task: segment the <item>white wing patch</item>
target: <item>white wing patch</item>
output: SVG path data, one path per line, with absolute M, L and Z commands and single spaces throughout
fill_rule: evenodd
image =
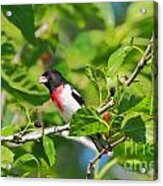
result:
M 72 91 L 77 95 L 80 97 L 81 97 L 79 93 L 78 93 L 76 89 L 72 88 Z
M 81 96 L 77 91 L 77 90 L 72 88 L 72 95 L 77 102 L 82 106 L 84 105 L 84 101 Z

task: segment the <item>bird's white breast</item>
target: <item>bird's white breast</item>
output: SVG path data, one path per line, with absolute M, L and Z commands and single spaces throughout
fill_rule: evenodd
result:
M 60 95 L 60 98 L 62 102 L 63 108 L 63 109 L 62 113 L 61 113 L 64 120 L 68 122 L 69 121 L 70 121 L 73 114 L 75 112 L 80 108 L 81 108 L 80 104 L 73 98 L 72 94 L 72 90 L 70 85 L 66 84 L 65 86 L 64 84 L 64 88 Z

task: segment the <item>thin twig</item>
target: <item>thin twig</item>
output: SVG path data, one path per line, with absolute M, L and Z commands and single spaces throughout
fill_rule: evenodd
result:
M 143 56 L 142 57 L 138 63 L 134 71 L 128 79 L 123 82 L 125 84 L 123 85 L 130 86 L 131 84 L 135 79 L 140 72 L 144 67 L 149 59 L 153 56 L 151 54 L 153 43 L 153 39 L 154 41 L 153 35 L 152 37 L 149 44 L 146 49 Z
M 118 145 L 125 141 L 127 138 L 128 137 L 124 135 L 122 136 L 114 142 L 110 144 L 110 147 L 113 148 Z
M 102 105 L 97 109 L 97 112 L 100 116 L 102 114 L 111 107 L 114 106 L 115 103 L 113 97 L 111 97 L 109 101 Z
M 88 166 L 87 164 L 87 168 L 86 179 L 90 179 L 90 178 L 93 173 L 96 162 L 107 152 L 108 152 L 108 150 L 109 146 L 107 145 L 93 160 L 89 161 Z M 110 150 L 111 152 L 111 149 Z
M 121 143 L 125 141 L 127 137 L 125 135 L 119 138 L 119 139 L 112 143 L 107 145 L 103 150 L 102 148 L 102 150 L 94 159 L 89 162 L 87 166 L 86 179 L 90 179 L 92 174 L 93 174 L 96 162 L 105 154 L 111 152 L 114 147 Z

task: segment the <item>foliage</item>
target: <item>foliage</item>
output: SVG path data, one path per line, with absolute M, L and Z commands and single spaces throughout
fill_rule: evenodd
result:
M 99 133 L 97 132 L 101 133 L 108 132 L 109 130 L 109 126 L 103 119 L 99 117 L 95 110 L 87 108 L 82 108 L 84 109 L 79 109 L 72 117 L 71 122 L 71 126 L 70 135 L 77 136 L 84 136 Z
M 43 86 L 38 84 L 38 80 L 41 74 L 48 68 L 55 68 L 62 72 L 66 79 L 74 85 L 81 93 L 85 101 L 87 106 L 77 111 L 73 116 L 70 125 L 70 136 L 89 136 L 100 132 L 106 140 L 111 138 L 113 142 L 121 135 L 125 135 L 131 139 L 119 145 L 113 151 L 116 165 L 122 167 L 122 170 L 115 167 L 115 171 L 110 165 L 108 160 L 101 174 L 97 172 L 96 178 L 101 175 L 100 179 L 121 179 L 120 175 L 125 171 L 125 163 L 127 159 L 134 160 L 136 157 L 142 161 L 148 160 L 148 162 L 152 161 L 154 157 L 154 153 L 145 157 L 141 157 L 141 145 L 154 146 L 153 132 L 156 124 L 153 120 L 153 85 L 151 73 L 152 67 L 152 63 L 151 58 L 144 68 L 129 87 L 124 86 L 120 80 L 130 77 L 149 43 L 153 30 L 153 2 L 134 3 L 125 3 L 125 8 L 119 10 L 123 21 L 119 24 L 115 13 L 117 9 L 114 3 L 70 4 L 40 5 L 2 5 L 2 42 L 1 46 L 2 76 L 2 135 L 7 136 L 12 135 L 18 132 L 25 134 L 32 131 L 43 130 L 35 127 L 35 120 L 40 120 L 43 127 L 48 127 L 52 125 L 63 125 L 64 123 L 53 104 L 49 101 L 49 95 L 47 90 Z M 82 155 L 85 148 L 80 145 L 60 137 L 43 135 L 40 141 L 31 141 L 17 146 L 12 143 L 4 143 L 2 147 L 2 176 L 39 177 L 72 178 L 85 178 L 86 165 L 83 170 L 83 163 L 84 159 Z M 109 121 L 105 121 L 97 112 L 97 107 L 110 97 L 109 89 L 114 86 L 117 90 L 113 98 L 116 104 L 108 109 L 111 117 Z M 124 152 L 125 144 L 129 144 L 131 140 L 134 145 L 138 145 L 139 156 L 128 157 Z M 145 175 L 139 175 L 136 179 L 154 179 L 149 167 Z M 142 15 L 139 10 L 144 6 L 148 11 Z M 130 174 L 130 178 L 134 179 L 135 172 L 139 172 L 139 168 Z M 7 17 L 5 12 L 10 10 L 13 16 Z M 106 172 L 108 166 L 110 171 Z M 120 6 L 121 3 L 115 3 Z M 128 179 L 127 175 L 124 179 Z M 88 155 L 90 150 L 87 150 Z
M 3 9 L 4 15 L 6 11 L 9 10 L 12 12 L 12 16 L 9 16 L 7 17 L 9 21 L 13 23 L 15 26 L 19 28 L 23 35 L 30 43 L 34 44 L 36 39 L 34 33 L 34 13 L 31 5 L 24 5 L 26 6 L 21 5 L 17 7 L 11 5 L 7 5 L 6 7 L 5 5 Z M 28 19 L 25 18 L 29 17 L 28 18 Z M 28 24 L 28 28 L 27 26 Z
M 145 131 L 145 126 L 144 122 L 140 116 L 136 116 L 138 117 L 132 118 L 129 120 L 127 122 L 123 128 L 124 133 L 129 137 L 131 137 L 134 141 L 139 143 L 140 142 L 144 143 L 146 142 Z
M 53 166 L 55 162 L 55 150 L 53 142 L 49 137 L 45 136 L 43 136 L 43 146 L 45 151 L 46 157 L 47 155 L 50 166 Z

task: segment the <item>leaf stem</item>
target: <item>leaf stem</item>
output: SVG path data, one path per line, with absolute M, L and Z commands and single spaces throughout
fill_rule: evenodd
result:
M 139 49 L 139 47 L 134 45 L 133 48 L 140 52 L 143 56 L 144 52 L 140 47 Z
M 22 130 L 24 131 L 21 131 L 22 136 L 23 135 L 32 123 L 29 113 L 25 107 L 25 111 L 27 118 L 28 122 L 24 129 Z
M 118 164 L 118 158 L 114 158 L 108 162 L 102 169 L 99 173 L 98 175 L 101 180 L 105 175 L 109 169 L 111 169 L 117 162 Z
M 99 85 L 98 87 L 99 91 L 99 95 L 100 105 L 102 104 L 102 89 Z

